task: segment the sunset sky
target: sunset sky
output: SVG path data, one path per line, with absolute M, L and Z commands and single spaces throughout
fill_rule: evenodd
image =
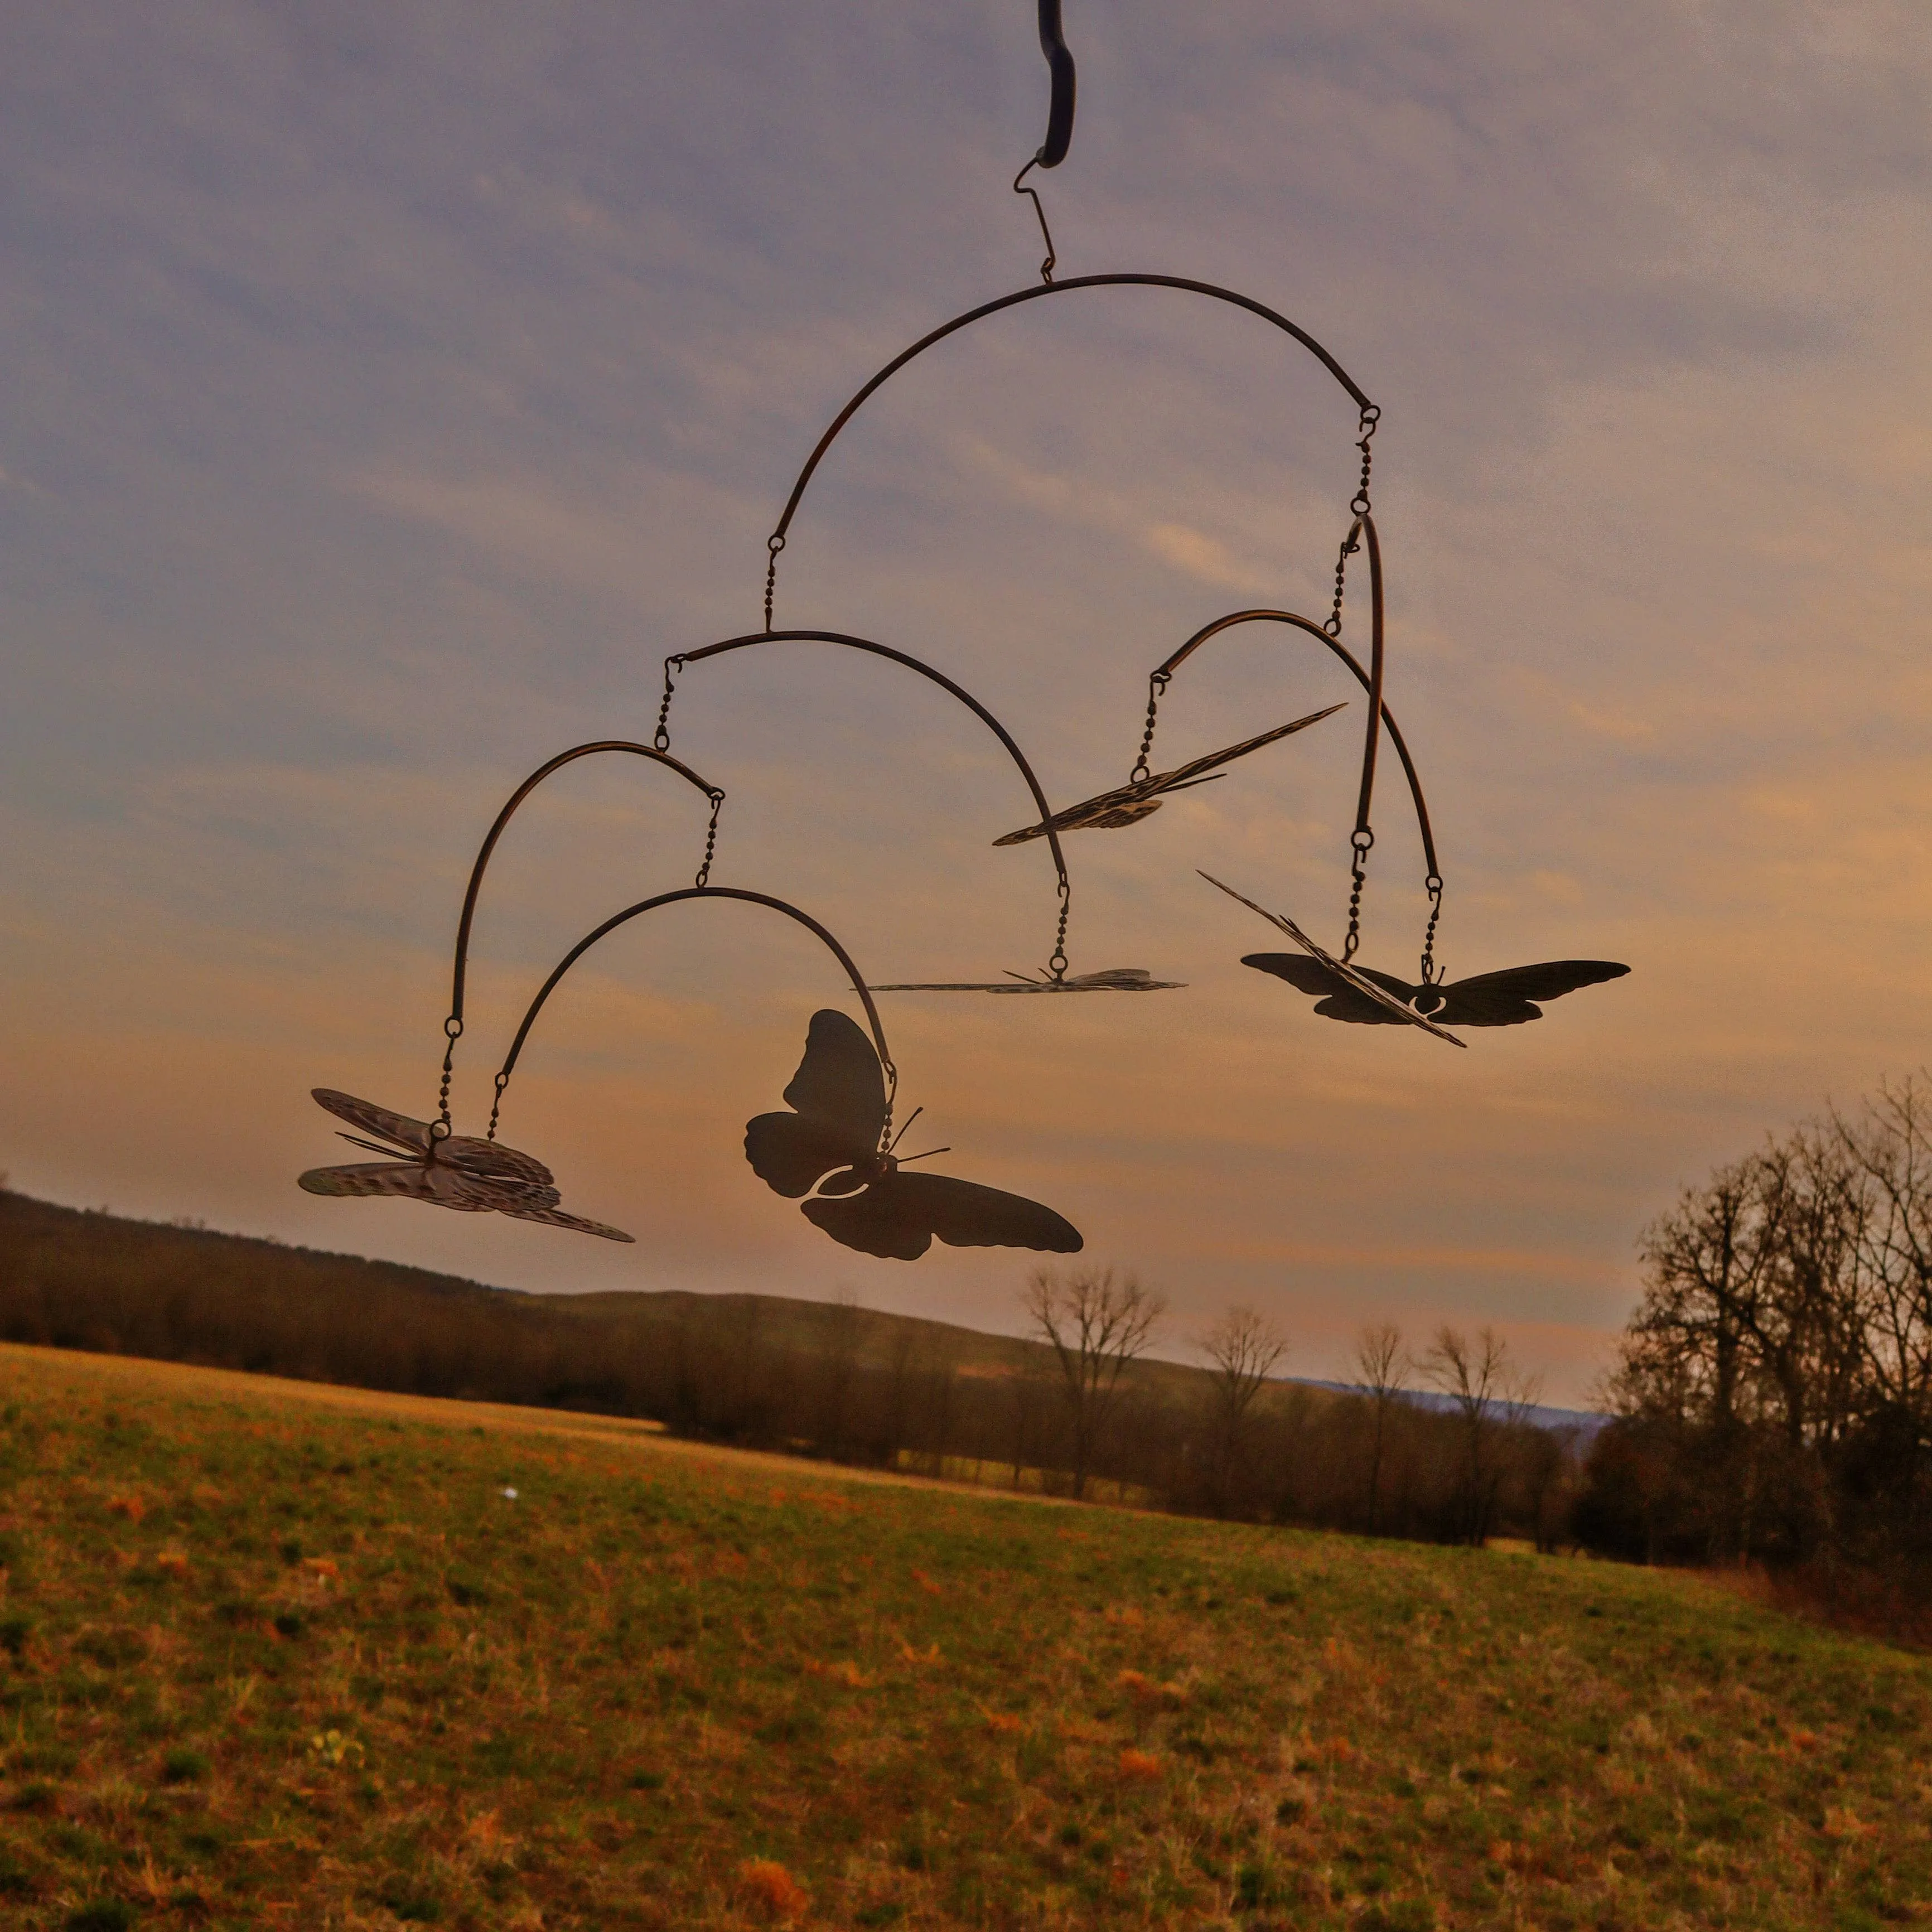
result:
M 804 934 L 742 905 L 680 906 L 639 922 L 593 954 L 556 997 L 510 1090 L 502 1132 L 555 1170 L 566 1207 L 631 1229 L 634 1247 L 402 1203 L 320 1201 L 294 1177 L 340 1154 L 317 1084 L 433 1112 L 448 951 L 469 861 L 496 808 L 543 758 L 572 742 L 650 737 L 666 654 L 758 628 L 765 536 L 820 431 L 867 376 L 937 322 L 1036 278 L 1030 206 L 1008 191 L 1044 130 L 1046 77 L 1028 0 L 11 8 L 0 32 L 0 1162 L 22 1191 L 404 1260 L 531 1289 L 692 1288 L 831 1296 L 999 1329 L 1032 1257 L 938 1248 L 914 1265 L 837 1247 L 754 1177 L 741 1154 L 749 1114 L 776 1105 L 820 1005 L 856 1010 L 833 964 Z M 1340 1027 L 1240 956 L 1285 945 L 1198 867 L 1340 944 L 1361 704 L 1121 830 L 1068 838 L 1074 970 L 1130 965 L 1187 988 L 1144 996 L 884 1000 L 914 1144 L 950 1144 L 942 1169 L 1049 1202 L 1084 1230 L 1088 1258 L 1136 1271 L 1168 1294 L 1170 1350 L 1233 1301 L 1274 1316 L 1296 1373 L 1342 1374 L 1366 1320 L 1495 1323 L 1547 1398 L 1586 1400 L 1637 1287 L 1635 1245 L 1678 1186 L 1821 1106 L 1928 1057 L 1925 952 L 1932 932 L 1932 20 L 1922 6 L 1066 0 L 1080 115 L 1070 159 L 1041 179 L 1064 274 L 1172 273 L 1231 285 L 1284 311 L 1333 350 L 1382 408 L 1374 494 L 1388 571 L 1390 699 L 1421 765 L 1448 879 L 1439 950 L 1451 976 L 1564 956 L 1627 961 L 1628 976 L 1455 1051 L 1408 1029 Z M 1249 316 L 1163 291 L 1072 292 L 979 324 L 882 391 L 828 458 L 792 532 L 777 621 L 866 634 L 930 658 L 1006 722 L 1058 805 L 1126 779 L 1139 738 L 1148 672 L 1223 612 L 1280 604 L 1319 620 L 1353 485 L 1354 408 L 1312 358 Z M 823 920 L 875 980 L 998 977 L 1051 949 L 1052 871 L 1040 844 L 993 849 L 1030 801 L 992 736 L 942 694 L 900 669 L 826 646 L 778 644 L 690 669 L 672 748 L 728 792 L 714 880 L 782 894 Z M 688 883 L 704 843 L 701 800 L 640 760 L 573 768 L 522 815 L 496 859 L 478 926 L 471 1030 L 458 1064 L 458 1125 L 478 1132 L 516 1013 L 556 957 L 627 902 Z M 1280 629 L 1255 627 L 1190 662 L 1165 708 L 1156 766 L 1346 698 L 1339 670 Z M 1424 915 L 1415 837 L 1392 765 L 1384 767 L 1363 958 L 1412 975 Z

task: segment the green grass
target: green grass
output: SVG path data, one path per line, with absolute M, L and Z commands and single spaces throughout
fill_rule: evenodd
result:
M 8 1348 L 0 1364 L 0 1922 L 10 1927 L 1015 1927 L 1876 1928 L 1932 1916 L 1932 1664 L 1880 1646 L 1810 1630 L 1695 1580 L 1596 1564 L 1366 1543 L 859 1481 L 764 1458 L 695 1455 L 644 1438 L 472 1426 L 461 1407 L 359 1396 L 360 1413 L 213 1374 Z

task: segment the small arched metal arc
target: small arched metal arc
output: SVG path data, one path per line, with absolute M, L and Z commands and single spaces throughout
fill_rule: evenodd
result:
M 832 952 L 845 971 L 862 1004 L 888 1083 L 888 1120 L 896 1090 L 897 1074 L 877 1008 L 862 974 L 843 946 L 828 929 L 804 911 L 781 899 L 752 890 L 730 887 L 693 886 L 659 894 L 620 911 L 583 938 L 562 958 L 535 997 L 520 1024 L 496 1081 L 499 1096 L 511 1076 L 533 1024 L 552 992 L 580 956 L 603 938 L 632 919 L 667 905 L 685 901 L 728 898 L 763 906 L 784 914 L 813 933 Z
M 629 741 L 598 741 L 576 746 L 556 756 L 531 774 L 512 795 L 499 814 L 482 844 L 473 866 L 464 903 L 455 946 L 450 1019 L 460 1030 L 464 1015 L 467 955 L 476 909 L 488 863 L 512 816 L 533 790 L 560 768 L 586 756 L 610 751 L 635 754 L 670 768 L 716 802 L 725 795 L 676 758 L 651 747 Z
M 806 629 L 764 632 L 723 640 L 697 650 L 677 654 L 666 660 L 667 670 L 744 648 L 780 641 L 817 641 L 832 644 L 891 660 L 916 672 L 949 692 L 974 712 L 1000 740 L 1028 784 L 1042 820 L 1048 825 L 1046 836 L 1056 869 L 1063 904 L 1070 898 L 1070 883 L 1058 834 L 1051 826 L 1052 811 L 1031 766 L 1004 726 L 979 700 L 949 677 L 908 652 L 852 634 Z
M 1198 649 L 1218 634 L 1235 626 L 1253 622 L 1275 622 L 1300 629 L 1338 657 L 1366 692 L 1374 689 L 1370 674 L 1340 640 L 1329 634 L 1320 625 L 1296 614 L 1271 609 L 1251 609 L 1223 616 L 1198 632 L 1152 674 L 1156 680 L 1168 676 Z M 1397 724 L 1384 700 L 1381 707 L 1381 718 L 1408 778 L 1430 877 L 1441 878 L 1426 802 L 1416 766 Z
M 767 544 L 782 550 L 794 514 L 814 471 L 837 436 L 865 402 L 892 376 L 929 348 L 976 321 L 1022 303 L 1079 290 L 1106 286 L 1143 286 L 1168 288 L 1220 301 L 1253 314 L 1293 338 L 1314 354 L 1363 411 L 1375 407 L 1332 354 L 1311 335 L 1276 311 L 1254 299 L 1220 286 L 1186 278 L 1149 274 L 1113 273 L 1082 277 L 1029 287 L 986 303 L 946 322 L 906 349 L 874 375 L 850 399 L 825 431 L 800 472 Z

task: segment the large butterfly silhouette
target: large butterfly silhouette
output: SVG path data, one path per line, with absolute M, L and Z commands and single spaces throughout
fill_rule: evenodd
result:
M 1627 975 L 1627 964 L 1601 961 L 1571 960 L 1544 962 L 1480 974 L 1451 982 L 1416 985 L 1368 967 L 1353 968 L 1414 1012 L 1443 1026 L 1493 1027 L 1523 1024 L 1544 1016 L 1537 1000 L 1547 1001 L 1581 988 Z M 1402 1024 L 1402 1016 L 1371 999 L 1318 959 L 1305 954 L 1258 953 L 1244 956 L 1241 963 L 1282 979 L 1306 994 L 1322 995 L 1313 1010 L 1325 1018 L 1357 1024 Z
M 760 1178 L 783 1197 L 800 1199 L 806 1216 L 843 1245 L 881 1258 L 913 1260 L 925 1254 L 934 1238 L 956 1246 L 1013 1246 L 1053 1252 L 1076 1252 L 1084 1246 L 1081 1233 L 1052 1210 L 1023 1197 L 940 1174 L 907 1173 L 891 1149 L 881 1145 L 888 1111 L 884 1070 L 871 1039 L 844 1012 L 827 1009 L 813 1014 L 803 1059 L 783 1096 L 792 1112 L 763 1113 L 747 1124 L 746 1159 Z
M 386 1196 L 418 1200 L 464 1212 L 497 1211 L 516 1218 L 630 1243 L 635 1238 L 622 1230 L 562 1212 L 551 1171 L 534 1157 L 494 1142 L 436 1131 L 445 1124 L 424 1123 L 337 1090 L 317 1088 L 312 1096 L 325 1109 L 377 1139 L 342 1135 L 353 1144 L 390 1156 L 381 1161 L 311 1169 L 298 1176 L 298 1186 L 311 1193 L 327 1196 Z
M 1340 703 L 1218 752 L 1204 755 L 1170 772 L 1154 775 L 1103 794 L 1054 814 L 1052 818 L 1007 834 L 992 842 L 997 846 L 1007 846 L 1042 837 L 1048 830 L 1119 829 L 1135 824 L 1159 808 L 1162 795 L 1210 782 L 1226 774 L 1215 769 L 1318 722 L 1345 706 Z

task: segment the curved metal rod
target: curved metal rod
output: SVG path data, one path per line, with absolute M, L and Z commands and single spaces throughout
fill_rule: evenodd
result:
M 780 641 L 824 641 L 886 658 L 911 669 L 948 692 L 974 712 L 998 737 L 1027 783 L 1044 824 L 1054 815 L 1032 767 L 1009 732 L 994 716 L 961 686 L 916 657 L 894 648 L 851 634 L 810 629 L 764 632 L 728 639 L 692 652 L 676 654 L 665 660 L 668 679 L 673 668 L 753 646 Z M 1063 911 L 1061 944 L 1064 939 L 1064 911 L 1070 900 L 1070 883 L 1058 834 L 1049 824 L 1046 836 L 1056 870 Z M 1054 956 L 1064 962 L 1064 950 Z
M 1070 148 L 1075 115 L 1076 80 L 1074 59 L 1064 39 L 1061 18 L 1061 0 L 1039 0 L 1039 32 L 1042 51 L 1049 65 L 1052 84 L 1047 136 L 1034 158 L 1042 169 L 1054 169 L 1065 159 Z
M 554 757 L 531 774 L 506 802 L 483 842 L 473 866 L 463 906 L 455 946 L 450 1020 L 460 1030 L 464 1014 L 467 954 L 476 908 L 488 862 L 511 818 L 529 794 L 554 772 L 582 757 L 607 752 L 624 752 L 642 756 L 673 770 L 706 796 L 716 805 L 726 795 L 674 757 L 651 747 L 628 741 L 598 741 L 576 746 Z
M 1198 631 L 1152 674 L 1155 680 L 1164 680 L 1198 648 L 1219 634 L 1236 626 L 1257 621 L 1276 622 L 1299 628 L 1327 647 L 1340 658 L 1366 692 L 1373 690 L 1371 675 L 1342 644 L 1312 620 L 1289 611 L 1252 608 L 1224 616 Z M 1402 764 L 1412 794 L 1430 878 L 1439 878 L 1441 875 L 1427 806 L 1416 766 L 1397 724 L 1384 700 L 1381 707 L 1381 716 L 1390 740 Z
M 1275 310 L 1246 296 L 1217 285 L 1186 278 L 1149 274 L 1113 273 L 1082 277 L 1024 289 L 981 305 L 942 325 L 906 349 L 878 371 L 848 401 L 822 436 L 800 472 L 767 545 L 774 554 L 784 548 L 787 532 L 808 484 L 820 461 L 843 428 L 872 394 L 896 373 L 930 347 L 971 323 L 1019 304 L 1082 289 L 1108 286 L 1144 286 L 1169 288 L 1223 302 L 1254 314 L 1286 332 L 1314 354 L 1363 411 L 1375 406 L 1332 355 L 1313 337 Z
M 666 905 L 687 900 L 730 898 L 764 906 L 786 915 L 814 934 L 832 952 L 847 973 L 864 1006 L 880 1059 L 889 1082 L 888 1124 L 892 1098 L 896 1096 L 897 1076 L 877 1009 L 862 974 L 842 944 L 830 931 L 805 912 L 776 897 L 747 890 L 728 887 L 694 886 L 671 891 L 635 904 L 608 919 L 574 946 L 548 978 L 527 1010 L 495 1081 L 499 1099 L 509 1079 L 531 1028 L 551 992 L 577 960 L 592 945 L 626 922 Z
M 1369 554 L 1371 590 L 1371 654 L 1370 697 L 1355 834 L 1358 849 L 1372 838 L 1370 814 L 1382 705 L 1384 667 L 1384 592 L 1378 540 L 1372 516 L 1364 509 L 1354 521 L 1346 548 L 1353 549 L 1358 532 L 1366 536 Z

